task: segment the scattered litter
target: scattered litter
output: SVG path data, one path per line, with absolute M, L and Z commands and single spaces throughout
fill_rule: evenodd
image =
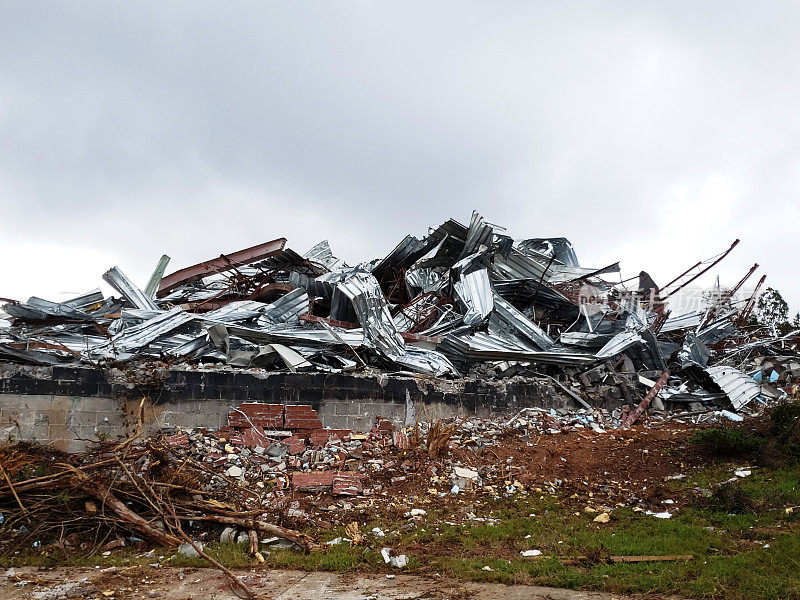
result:
M 385 547 L 381 549 L 381 554 L 384 559 L 385 563 L 393 567 L 398 568 L 405 568 L 408 564 L 408 556 L 404 554 L 397 555 L 393 555 L 393 549 Z

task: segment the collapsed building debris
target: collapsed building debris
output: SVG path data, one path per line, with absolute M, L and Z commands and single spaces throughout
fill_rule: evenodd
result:
M 583 407 L 591 407 L 597 380 L 615 385 L 623 402 L 633 407 L 668 369 L 670 373 L 654 395 L 652 407 L 685 403 L 720 403 L 739 412 L 765 392 L 757 359 L 792 357 L 800 338 L 797 332 L 781 337 L 754 338 L 743 326 L 754 297 L 737 300 L 732 295 L 756 269 L 756 264 L 737 285 L 700 310 L 673 315 L 668 300 L 726 257 L 738 241 L 716 258 L 700 261 L 660 288 L 644 270 L 632 282 L 621 279 L 619 262 L 600 268 L 581 267 L 572 244 L 563 237 L 514 240 L 475 212 L 467 226 L 451 219 L 420 239 L 409 235 L 384 257 L 351 267 L 334 256 L 326 240 L 302 255 L 287 248 L 283 237 L 163 275 L 170 258 L 163 255 L 144 288 L 140 288 L 116 266 L 102 276 L 122 297 L 104 297 L 99 289 L 60 303 L 37 298 L 8 302 L 1 307 L 9 320 L 0 320 L 0 359 L 36 365 L 75 363 L 98 365 L 157 359 L 172 365 L 183 363 L 338 373 L 380 369 L 439 378 L 478 377 L 497 380 L 509 377 L 548 378 Z

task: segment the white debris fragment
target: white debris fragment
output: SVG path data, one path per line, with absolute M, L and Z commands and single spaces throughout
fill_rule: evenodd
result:
M 235 465 L 231 465 L 227 470 L 226 473 L 227 476 L 237 478 L 241 476 L 243 472 L 243 470 L 239 467 Z

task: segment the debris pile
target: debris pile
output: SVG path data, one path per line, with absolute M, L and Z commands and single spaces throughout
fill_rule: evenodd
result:
M 148 438 L 134 437 L 121 443 L 99 442 L 97 449 L 82 455 L 62 455 L 34 446 L 17 445 L 1 451 L 0 511 L 7 535 L 0 551 L 49 544 L 65 549 L 114 549 L 128 545 L 149 544 L 182 549 L 189 555 L 203 549 L 199 540 L 252 541 L 253 553 L 260 551 L 259 541 L 280 542 L 306 550 L 317 548 L 317 542 L 305 532 L 347 525 L 366 511 L 391 515 L 399 501 L 417 502 L 423 505 L 468 495 L 495 499 L 536 492 L 558 493 L 564 481 L 558 477 L 532 484 L 533 474 L 497 452 L 531 449 L 541 437 L 580 431 L 579 421 L 571 429 L 548 413 L 538 411 L 503 422 L 476 418 L 418 424 L 400 430 L 381 417 L 366 434 L 320 428 L 316 414 L 307 407 L 244 403 L 229 415 L 229 425 L 215 431 L 204 429 L 165 431 Z M 411 522 L 426 516 L 426 509 L 413 507 L 401 513 Z
M 81 362 L 96 365 L 158 358 L 173 366 L 183 363 L 301 371 L 349 372 L 370 369 L 411 372 L 434 377 L 547 378 L 584 408 L 612 395 L 635 407 L 646 391 L 661 383 L 646 404 L 657 410 L 665 403 L 718 403 L 740 411 L 764 392 L 759 385 L 774 383 L 771 373 L 788 373 L 792 385 L 798 372 L 798 331 L 781 337 L 769 334 L 756 337 L 745 326 L 764 278 L 742 299 L 735 296 L 756 269 L 756 264 L 733 288 L 712 293 L 701 309 L 672 314 L 670 301 L 730 253 L 738 241 L 720 255 L 698 263 L 660 286 L 644 270 L 635 278 L 622 280 L 619 263 L 598 267 L 582 267 L 571 243 L 566 238 L 513 239 L 474 212 L 468 226 L 451 219 L 420 238 L 408 235 L 384 257 L 351 266 L 334 256 L 326 240 L 301 255 L 287 248 L 283 238 L 215 258 L 163 276 L 170 258 L 164 256 L 142 289 L 115 266 L 102 276 L 120 295 L 105 298 L 99 289 L 61 303 L 34 297 L 2 306 L 10 321 L 0 321 L 0 359 L 40 365 Z M 767 395 L 775 398 L 783 393 L 773 388 Z M 765 379 L 757 380 L 763 368 L 770 370 Z

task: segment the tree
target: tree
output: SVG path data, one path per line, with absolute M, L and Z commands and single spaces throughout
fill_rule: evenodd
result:
M 762 325 L 770 327 L 775 334 L 779 329 L 783 329 L 789 325 L 788 320 L 788 305 L 778 290 L 768 287 L 759 297 L 756 307 L 756 311 L 758 322 Z

